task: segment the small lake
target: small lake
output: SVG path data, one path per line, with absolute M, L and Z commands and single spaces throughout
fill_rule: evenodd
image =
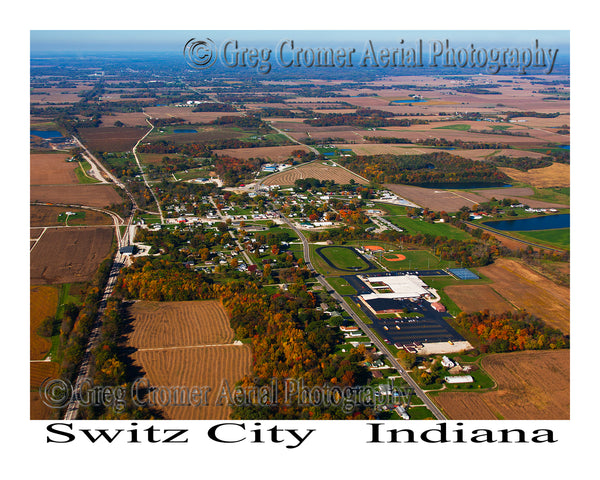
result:
M 570 228 L 570 214 L 558 214 L 556 215 L 548 215 L 544 216 L 520 219 L 483 222 L 483 225 L 499 230 L 506 231 L 525 231 L 544 230 L 564 228 Z
M 174 129 L 173 132 L 176 133 L 197 133 L 197 130 L 193 129 Z
M 30 130 L 30 135 L 37 136 L 45 139 L 60 138 L 64 136 L 58 131 L 52 131 L 34 130 Z

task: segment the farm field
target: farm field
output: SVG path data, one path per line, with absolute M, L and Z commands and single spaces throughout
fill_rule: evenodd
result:
M 569 385 L 570 365 L 570 350 L 552 350 L 550 351 L 529 351 L 489 355 L 482 359 L 482 366 L 499 385 L 497 391 L 483 392 L 442 392 L 435 394 L 435 401 L 451 419 L 470 420 L 504 419 L 509 420 L 561 420 L 570 418 L 570 389 Z
M 489 285 L 450 285 L 444 288 L 444 292 L 454 301 L 461 310 L 468 313 L 479 311 L 486 309 L 494 313 L 502 313 L 506 311 L 517 311 L 512 305 L 504 299 Z
M 117 152 L 130 151 L 138 141 L 149 129 L 149 127 L 145 128 L 137 127 L 99 127 L 97 128 L 80 128 L 79 131 L 83 143 L 92 151 L 107 152 Z
M 218 301 L 205 301 L 175 302 L 153 302 L 145 301 L 135 302 L 129 309 L 132 319 L 132 332 L 128 335 L 127 347 L 135 350 L 131 355 L 132 361 L 142 369 L 151 385 L 168 386 L 211 387 L 208 405 L 198 406 L 168 406 L 163 408 L 165 417 L 171 419 L 221 419 L 228 418 L 229 406 L 215 404 L 226 379 L 231 389 L 237 381 L 250 372 L 252 358 L 250 346 L 233 344 L 234 334 L 229 324 L 229 320 L 225 311 Z
M 80 165 L 76 162 L 66 162 L 66 160 L 72 156 L 64 153 L 55 153 L 45 154 L 30 154 L 30 185 L 37 185 L 72 184 L 79 184 L 75 171 L 75 169 Z
M 255 148 L 223 149 L 218 152 L 220 156 L 228 156 L 241 159 L 258 158 L 262 158 L 271 162 L 283 162 L 289 159 L 293 150 L 300 150 L 306 152 L 310 151 L 306 147 L 299 145 L 291 145 L 289 146 L 261 147 Z
M 193 112 L 192 108 L 184 107 L 161 106 L 159 107 L 149 107 L 144 110 L 147 114 L 154 118 L 181 118 L 186 121 L 192 123 L 207 123 L 215 120 L 220 117 L 227 116 L 241 116 L 243 112 Z
M 30 287 L 30 360 L 43 360 L 52 345 L 50 339 L 41 336 L 36 333 L 39 327 L 46 317 L 55 315 L 58 305 L 58 291 L 56 287 L 39 285 Z
M 57 378 L 59 370 L 59 366 L 58 363 L 52 362 L 30 362 L 30 420 L 45 420 L 51 418 L 54 410 L 45 405 L 42 401 L 39 392 L 39 388 L 45 378 Z
M 65 226 L 64 215 L 67 211 L 84 214 L 83 218 L 71 218 L 67 221 L 69 226 L 92 225 L 113 225 L 113 220 L 109 215 L 93 210 L 79 208 L 39 205 L 30 205 L 30 227 Z
M 232 390 L 237 381 L 250 372 L 252 357 L 250 346 L 244 345 L 231 345 L 225 346 L 217 346 L 173 349 L 169 350 L 139 350 L 132 354 L 135 363 L 143 369 L 150 384 L 165 387 L 209 387 L 211 391 L 207 395 L 207 405 L 189 406 L 165 406 L 162 410 L 166 419 L 181 420 L 213 420 L 229 418 L 229 406 L 216 404 L 223 389 L 227 383 Z
M 559 187 L 570 187 L 570 165 L 558 163 L 554 163 L 550 166 L 537 169 L 532 169 L 525 172 L 516 169 L 505 167 L 498 168 L 508 176 L 520 182 L 526 183 L 538 188 Z
M 304 164 L 298 167 L 288 169 L 282 172 L 271 175 L 265 178 L 262 182 L 263 185 L 294 185 L 295 180 L 307 178 L 315 178 L 319 180 L 332 180 L 339 184 L 348 184 L 352 178 L 356 183 L 367 184 L 367 182 L 359 176 L 347 170 L 337 166 L 332 166 L 321 163 L 314 162 L 312 163 Z
M 100 264 L 109 254 L 113 237 L 113 229 L 109 227 L 69 227 L 65 228 L 53 228 L 46 230 L 31 252 L 30 257 L 30 281 L 31 285 L 82 282 L 91 280 Z
M 533 195 L 533 189 L 526 187 L 511 187 L 488 189 L 477 189 L 477 194 L 471 191 L 444 189 L 425 188 L 411 185 L 389 184 L 383 185 L 391 191 L 399 196 L 408 200 L 422 207 L 427 207 L 435 211 L 455 212 L 464 206 L 470 207 L 476 204 L 489 201 L 493 196 L 497 199 L 510 198 L 515 199 L 528 205 L 533 208 L 568 208 L 568 205 L 526 198 L 521 196 L 526 194 Z
M 494 264 L 479 268 L 478 271 L 492 281 L 491 287 L 501 296 L 517 308 L 526 310 L 530 313 L 541 318 L 550 326 L 560 329 L 563 333 L 568 334 L 570 329 L 570 292 L 568 287 L 560 286 L 526 266 L 514 260 L 499 257 Z
M 113 204 L 118 204 L 123 203 L 123 200 L 115 190 L 113 186 L 106 184 L 91 184 L 87 185 L 72 185 L 50 186 L 42 186 L 32 185 L 30 189 L 30 202 L 37 202 L 60 203 L 66 204 L 85 205 L 96 207 L 107 207 Z
M 128 340 L 131 345 L 138 349 L 155 348 L 164 348 L 176 346 L 180 346 L 184 341 L 186 345 L 197 345 L 232 343 L 234 335 L 229 325 L 229 320 L 226 313 L 220 303 L 216 301 L 182 302 L 150 302 L 145 301 L 134 303 L 129 310 L 134 319 L 132 323 L 133 330 Z

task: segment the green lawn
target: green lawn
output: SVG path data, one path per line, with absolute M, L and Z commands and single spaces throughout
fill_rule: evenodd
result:
M 326 247 L 321 250 L 321 254 L 325 255 L 336 267 L 343 269 L 357 269 L 361 270 L 367 268 L 368 265 L 349 248 L 331 246 L 333 247 Z
M 518 237 L 530 240 L 534 242 L 538 242 L 566 249 L 570 249 L 570 228 L 560 229 L 519 232 L 510 232 L 517 234 Z
M 82 184 L 99 183 L 99 180 L 96 179 L 89 176 L 85 173 L 91 169 L 91 167 L 87 161 L 81 161 L 78 166 L 75 170 L 75 174 L 79 183 Z
M 347 281 L 342 278 L 338 277 L 329 277 L 327 280 L 340 295 L 356 295 L 357 293 L 355 289 L 350 285 L 349 285 Z

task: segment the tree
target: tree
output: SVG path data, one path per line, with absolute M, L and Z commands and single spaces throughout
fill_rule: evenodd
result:
M 409 369 L 413 367 L 416 361 L 416 354 L 407 352 L 407 351 L 401 348 L 396 355 L 396 357 L 400 363 L 404 368 Z

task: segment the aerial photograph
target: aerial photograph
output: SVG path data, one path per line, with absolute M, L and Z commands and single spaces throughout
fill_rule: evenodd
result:
M 31 420 L 456 420 L 570 420 L 570 197 L 570 39 L 568 30 L 462 31 L 161 30 L 30 30 L 29 141 L 30 416 Z

